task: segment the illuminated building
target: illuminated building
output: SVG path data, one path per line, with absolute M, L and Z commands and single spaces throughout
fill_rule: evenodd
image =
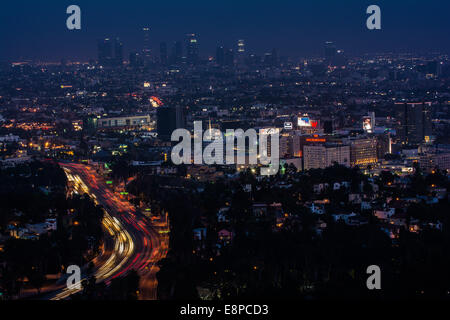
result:
M 308 115 L 298 116 L 298 120 L 297 124 L 302 133 L 307 134 L 316 134 L 321 132 L 320 123 L 318 120 L 315 120 L 311 119 Z
M 246 53 L 245 45 L 245 41 L 243 40 L 238 40 L 237 58 L 237 62 L 239 65 L 243 65 L 245 62 L 245 51 Z
M 137 116 L 121 117 L 107 118 L 103 118 L 98 121 L 98 129 L 109 128 L 133 127 L 138 127 L 147 126 L 151 125 L 151 120 L 149 115 L 145 115 L 147 116 Z
M 377 146 L 377 140 L 374 138 L 368 138 L 366 139 L 349 139 L 349 143 L 351 148 L 351 153 L 350 158 L 352 167 L 356 166 L 365 167 L 378 163 Z
M 143 55 L 144 63 L 148 63 L 149 62 L 151 58 L 150 39 L 150 29 L 149 27 L 145 27 L 142 29 L 143 33 Z
M 192 64 L 196 64 L 198 62 L 199 56 L 198 40 L 195 34 L 187 34 L 186 37 L 186 47 L 187 53 L 186 51 L 187 57 L 187 61 Z
M 287 157 L 293 154 L 292 145 L 292 139 L 291 135 L 287 134 L 282 134 L 280 137 L 280 157 L 283 158 Z
M 450 152 L 430 152 L 428 153 L 424 153 L 420 155 L 420 158 L 419 162 L 421 169 L 427 172 L 431 172 L 436 169 L 445 170 L 449 172 L 450 172 Z
M 350 146 L 346 145 L 327 144 L 319 145 L 315 144 L 313 145 L 305 145 L 303 148 L 304 170 L 315 169 L 323 169 L 334 165 L 335 163 L 349 167 L 350 163 Z
M 245 52 L 245 41 L 243 40 L 238 40 L 238 53 L 240 54 L 244 54 Z

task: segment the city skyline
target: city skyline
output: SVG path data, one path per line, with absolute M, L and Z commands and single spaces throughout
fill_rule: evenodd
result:
M 382 11 L 382 30 L 370 31 L 365 28 L 367 6 L 371 4 L 365 1 L 351 1 L 344 6 L 326 1 L 312 3 L 284 1 L 276 6 L 271 2 L 221 3 L 207 6 L 205 2 L 187 3 L 179 1 L 151 4 L 129 2 L 125 3 L 96 1 L 95 3 L 78 1 L 82 14 L 82 30 L 69 31 L 65 26 L 66 9 L 70 2 L 62 1 L 57 4 L 37 4 L 24 1 L 7 4 L 0 17 L 0 27 L 6 31 L 0 36 L 0 40 L 6 44 L 0 55 L 0 60 L 27 60 L 58 61 L 62 59 L 85 61 L 97 57 L 95 43 L 104 37 L 119 38 L 124 42 L 125 58 L 130 52 L 143 50 L 142 27 L 150 27 L 150 47 L 154 56 L 159 56 L 159 47 L 161 42 L 171 43 L 184 40 L 186 34 L 195 33 L 199 40 L 200 57 L 214 56 L 217 45 L 236 49 L 238 40 L 245 39 L 247 52 L 263 54 L 277 48 L 282 56 L 301 57 L 323 55 L 323 42 L 333 41 L 349 54 L 388 52 L 449 52 L 449 46 L 444 40 L 450 23 L 444 15 L 450 5 L 429 1 L 425 9 L 416 1 L 390 3 L 386 1 L 376 1 Z M 169 11 L 172 6 L 178 10 Z

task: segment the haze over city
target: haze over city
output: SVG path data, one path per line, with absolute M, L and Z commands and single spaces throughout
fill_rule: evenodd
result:
M 139 0 L 121 1 L 44 1 L 21 1 L 5 1 L 0 12 L 0 40 L 3 45 L 0 54 L 0 60 L 34 59 L 41 61 L 58 61 L 62 58 L 87 61 L 95 57 L 96 40 L 106 37 L 121 37 L 127 53 L 141 48 L 141 28 L 147 26 L 151 28 L 151 46 L 153 50 L 159 49 L 159 43 L 164 41 L 168 43 L 183 39 L 186 33 L 198 34 L 201 53 L 205 57 L 214 55 L 216 45 L 233 46 L 238 39 L 246 39 L 249 51 L 260 54 L 277 48 L 282 56 L 302 57 L 322 54 L 322 42 L 333 41 L 350 54 L 382 52 L 449 52 L 448 38 L 450 2 L 434 0 L 427 1 L 426 6 L 420 1 L 376 1 L 383 9 L 383 29 L 376 32 L 369 32 L 365 27 L 366 9 L 372 2 L 359 0 L 337 1 L 324 0 L 314 1 L 253 1 L 180 1 L 143 1 Z M 66 9 L 70 4 L 78 4 L 82 9 L 82 30 L 74 32 L 65 29 Z

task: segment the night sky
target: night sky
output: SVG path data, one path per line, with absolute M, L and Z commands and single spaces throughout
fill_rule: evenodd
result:
M 170 47 L 175 40 L 183 40 L 186 33 L 198 33 L 201 56 L 213 55 L 218 44 L 234 48 L 238 39 L 246 39 L 247 51 L 261 54 L 277 47 L 279 55 L 300 56 L 320 55 L 323 51 L 323 43 L 328 40 L 336 42 L 338 47 L 351 54 L 371 52 L 450 52 L 450 1 L 436 0 L 390 0 L 386 1 L 346 0 L 280 0 L 274 1 L 258 0 L 212 0 L 208 1 L 198 0 L 162 0 L 158 1 L 138 0 L 115 1 L 109 0 L 32 0 L 2 0 L 0 15 L 0 60 L 34 59 L 44 61 L 59 61 L 62 57 L 71 60 L 86 60 L 96 57 L 96 39 L 107 37 L 120 37 L 124 43 L 126 55 L 129 51 L 142 50 L 142 35 L 140 31 L 144 25 L 152 28 L 152 47 L 159 55 L 159 42 L 166 41 Z M 382 8 L 382 31 L 370 31 L 366 29 L 366 8 L 373 3 Z M 66 27 L 66 8 L 72 4 L 80 5 L 82 12 L 82 31 L 69 31 Z

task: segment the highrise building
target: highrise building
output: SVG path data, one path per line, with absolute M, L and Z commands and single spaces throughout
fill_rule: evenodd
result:
M 325 43 L 325 62 L 329 65 L 330 65 L 334 64 L 337 52 L 336 46 L 334 42 L 329 41 Z
M 157 109 L 157 131 L 159 138 L 163 140 L 170 141 L 172 133 L 177 129 L 185 127 L 185 119 L 184 112 L 183 108 L 179 106 L 175 107 L 164 106 Z
M 238 40 L 237 49 L 237 61 L 238 65 L 244 65 L 245 63 L 245 55 L 246 53 L 245 40 Z
M 123 44 L 119 38 L 115 38 L 113 42 L 110 38 L 106 38 L 98 41 L 98 60 L 99 64 L 105 67 L 117 66 L 121 66 L 123 64 L 124 58 L 123 48 Z
M 150 62 L 151 60 L 151 55 L 150 36 L 150 28 L 148 27 L 143 27 L 142 31 L 143 33 L 143 59 L 146 64 Z
M 121 66 L 123 65 L 124 57 L 123 49 L 123 45 L 122 41 L 118 38 L 116 38 L 114 48 L 115 46 L 115 52 L 114 61 L 117 66 Z
M 111 39 L 107 38 L 103 39 L 98 41 L 98 63 L 103 66 L 109 66 L 112 64 L 113 56 L 113 47 Z
M 278 51 L 274 48 L 272 51 L 271 55 L 272 61 L 272 66 L 278 66 L 279 59 L 278 58 Z
M 377 136 L 377 154 L 379 159 L 384 159 L 387 154 L 391 154 L 392 152 L 392 141 L 390 132 L 387 132 L 387 133 L 380 135 Z
M 218 46 L 216 50 L 216 63 L 221 66 L 223 66 L 225 63 L 225 50 L 223 46 Z
M 265 53 L 264 56 L 264 65 L 268 67 L 272 66 L 273 62 L 273 60 L 272 53 Z
M 199 58 L 199 45 L 198 40 L 196 34 L 187 34 L 186 37 L 186 51 L 187 59 L 188 63 L 195 64 L 198 62 Z
M 135 52 L 131 52 L 129 57 L 130 65 L 130 66 L 134 68 L 142 66 L 142 58 L 140 54 L 141 53 Z
M 225 65 L 228 67 L 233 67 L 234 65 L 234 53 L 232 49 L 227 49 L 225 52 L 225 58 L 224 56 L 225 61 Z
M 162 42 L 160 45 L 160 63 L 165 66 L 166 65 L 168 64 L 168 57 L 167 46 L 166 42 Z
M 336 53 L 333 64 L 338 67 L 343 67 L 347 65 L 348 63 L 348 59 L 346 56 L 344 51 L 342 50 L 337 50 Z
M 397 134 L 400 140 L 404 144 L 419 144 L 429 139 L 432 134 L 432 127 L 431 102 L 427 103 L 400 103 L 396 104 L 399 108 L 399 119 L 400 123 Z
M 182 62 L 183 53 L 182 44 L 180 41 L 178 41 L 173 44 L 173 45 L 170 58 L 170 63 L 173 64 L 178 64 Z

